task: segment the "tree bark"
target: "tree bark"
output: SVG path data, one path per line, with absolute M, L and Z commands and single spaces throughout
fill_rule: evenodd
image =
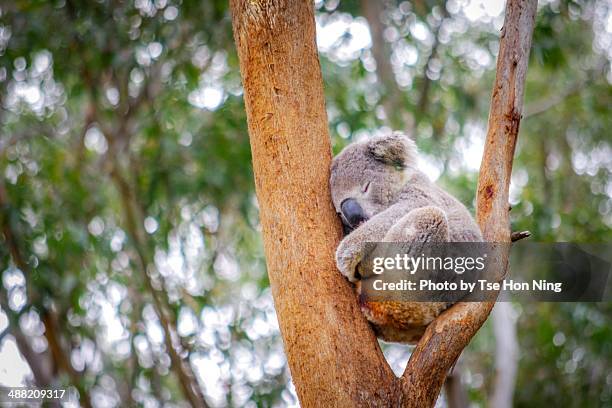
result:
M 312 1 L 256 1 L 236 0 L 231 2 L 234 35 L 240 61 L 258 201 L 269 277 L 288 362 L 300 401 L 302 406 L 383 406 L 393 399 L 395 377 L 379 348 L 375 337 L 361 313 L 349 283 L 338 273 L 334 261 L 334 253 L 341 236 L 341 226 L 332 206 L 329 185 L 331 153 L 321 74 L 315 39 L 314 7 Z
M 256 186 L 268 272 L 286 354 L 301 406 L 384 406 L 425 407 L 434 405 L 448 371 L 464 348 L 486 319 L 494 303 L 458 303 L 431 324 L 416 348 L 401 379 L 397 379 L 384 359 L 373 333 L 362 315 L 350 286 L 337 271 L 334 262 L 334 252 L 341 235 L 340 223 L 331 204 L 328 180 L 331 153 L 320 68 L 317 54 L 313 2 L 306 0 L 231 0 L 234 37 L 240 62 Z M 537 1 L 508 0 L 505 25 L 503 29 L 487 137 L 478 190 L 478 220 L 487 241 L 510 242 L 508 210 L 508 188 L 522 105 L 523 90 Z M 499 266 L 505 269 L 507 260 L 502 259 Z
M 487 133 L 479 177 L 477 197 L 477 220 L 486 241 L 496 243 L 509 243 L 511 234 L 508 210 L 509 184 L 523 103 L 524 87 L 538 0 L 507 0 L 504 25 L 502 29 L 495 81 L 492 96 Z M 493 302 L 476 303 L 458 303 L 441 315 L 430 325 L 413 353 L 403 376 L 405 392 L 411 402 L 409 406 L 433 406 L 448 370 L 488 316 L 493 306 Z M 502 276 L 507 269 L 507 252 L 505 257 L 497 260 L 496 265 Z
M 505 24 L 502 29 L 499 54 L 497 62 L 496 79 L 494 85 L 488 123 L 488 129 L 479 176 L 477 206 L 477 220 L 487 241 L 496 242 L 510 242 L 510 234 L 508 204 L 508 192 L 515 148 L 522 114 L 524 87 L 537 7 L 537 0 L 520 1 L 516 0 L 509 0 L 506 6 Z

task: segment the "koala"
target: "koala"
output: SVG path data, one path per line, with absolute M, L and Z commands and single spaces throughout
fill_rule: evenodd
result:
M 361 309 L 379 337 L 387 342 L 414 343 L 418 341 L 429 324 L 450 305 L 442 302 L 369 301 L 361 291 L 360 264 L 366 242 L 482 242 L 482 236 L 478 226 L 465 206 L 455 198 L 432 182 L 417 167 L 417 151 L 415 143 L 400 131 L 350 144 L 332 160 L 330 183 L 333 204 L 342 221 L 345 234 L 336 251 L 336 261 L 339 271 L 351 282 L 355 283 Z

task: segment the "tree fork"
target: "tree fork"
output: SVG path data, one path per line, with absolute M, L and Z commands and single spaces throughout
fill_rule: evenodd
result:
M 302 406 L 433 406 L 449 369 L 488 316 L 493 303 L 460 303 L 451 308 L 432 323 L 417 346 L 401 379 L 397 379 L 384 358 L 373 333 L 361 313 L 350 285 L 335 269 L 334 252 L 341 236 L 341 227 L 331 203 L 328 181 L 331 152 L 320 67 L 316 47 L 313 2 L 306 0 L 231 0 L 233 30 L 240 63 L 256 187 L 268 272 L 286 354 L 298 395 Z M 522 107 L 523 88 L 537 1 L 508 0 L 489 120 L 489 129 L 478 188 L 478 219 L 486 240 L 494 242 L 510 242 L 510 234 L 507 206 L 509 179 Z M 505 269 L 507 258 L 499 264 Z

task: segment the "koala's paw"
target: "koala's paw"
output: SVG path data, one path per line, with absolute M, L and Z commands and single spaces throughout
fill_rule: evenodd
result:
M 362 249 L 360 245 L 356 245 L 345 238 L 341 242 L 336 251 L 336 265 L 339 270 L 350 282 L 357 282 L 360 278 L 360 277 L 356 269 L 361 261 L 362 253 Z
M 394 242 L 412 241 L 419 242 L 447 242 L 449 238 L 448 220 L 444 212 L 436 206 L 427 206 L 412 210 L 398 221 L 388 232 L 385 237 L 385 241 Z

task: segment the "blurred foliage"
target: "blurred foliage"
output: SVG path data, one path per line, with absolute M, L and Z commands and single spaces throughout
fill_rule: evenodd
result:
M 18 372 L 27 363 L 6 351 L 13 347 L 27 360 L 28 351 L 47 365 L 55 385 L 73 384 L 95 406 L 175 406 L 185 399 L 168 346 L 188 360 L 210 406 L 284 406 L 297 404 L 282 348 L 267 279 L 261 243 L 242 94 L 227 2 L 206 0 L 54 1 L 0 1 L 0 270 L 3 284 L 0 288 L 0 366 L 7 367 L 13 381 L 41 381 L 46 367 Z M 501 2 L 450 1 L 376 2 L 374 14 L 367 14 L 364 1 L 316 1 L 319 46 L 334 152 L 350 142 L 394 127 L 411 131 L 423 153 L 425 171 L 472 208 L 503 16 Z M 511 189 L 513 229 L 532 231 L 534 241 L 612 242 L 612 140 L 611 7 L 608 1 L 540 1 L 528 76 L 524 112 Z M 515 398 L 516 406 L 612 406 L 612 306 L 601 304 L 515 304 L 521 353 Z M 464 354 L 463 379 L 472 402 L 484 406 L 492 385 L 494 338 L 487 323 Z M 407 347 L 385 346 L 385 351 L 395 369 L 407 358 Z M 170 344 L 163 336 L 174 329 Z

